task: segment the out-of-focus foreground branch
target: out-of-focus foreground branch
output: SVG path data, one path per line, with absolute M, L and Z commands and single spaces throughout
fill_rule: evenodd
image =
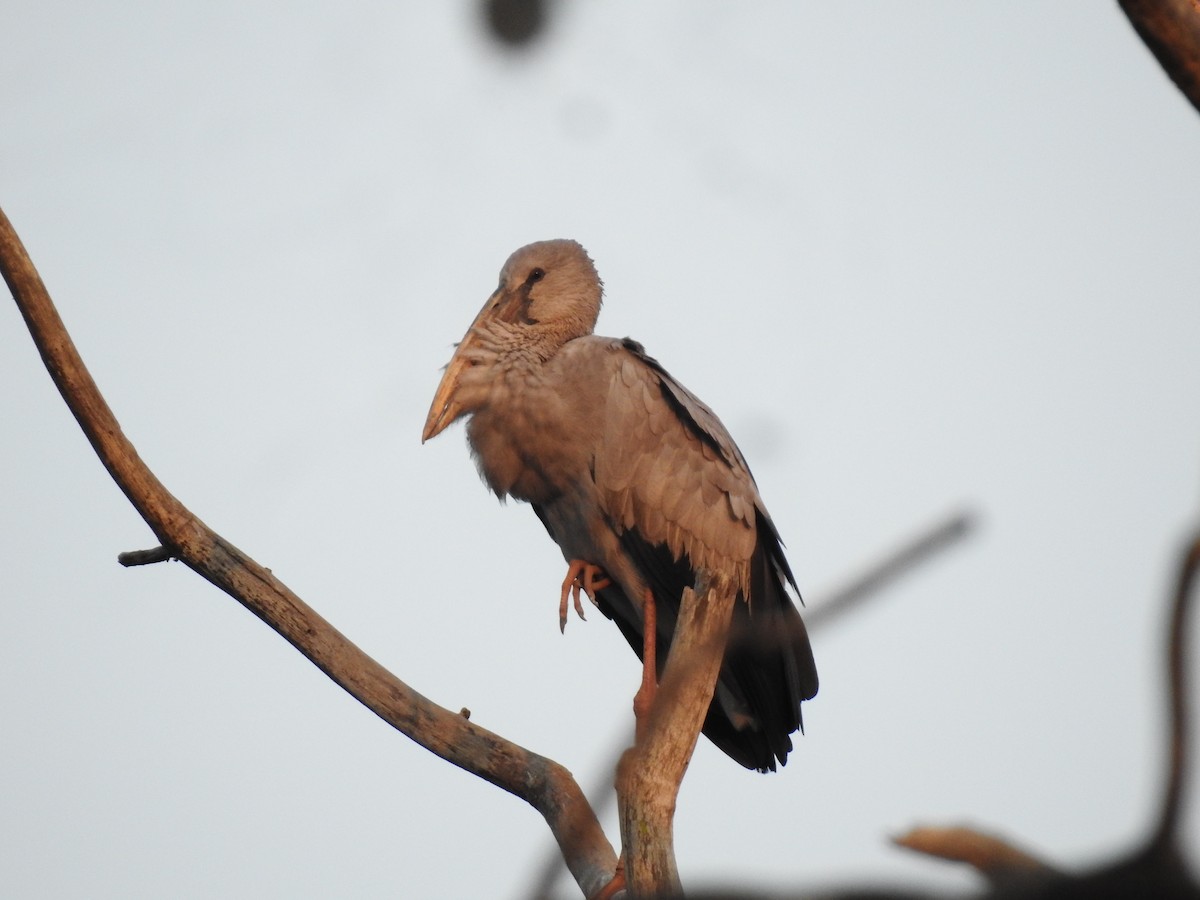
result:
M 1165 779 L 1158 826 L 1151 838 L 1151 845 L 1173 845 L 1177 839 L 1183 801 L 1189 775 L 1191 753 L 1189 719 L 1189 710 L 1192 700 L 1187 649 L 1189 626 L 1196 590 L 1195 584 L 1200 565 L 1200 531 L 1197 531 L 1184 553 L 1176 585 L 1174 601 L 1172 605 L 1166 650 L 1167 665 L 1166 678 L 1168 693 L 1168 724 L 1169 730 L 1167 775 Z
M 1158 823 L 1145 843 L 1133 853 L 1114 863 L 1080 874 L 1062 872 L 998 838 L 967 828 L 918 828 L 895 840 L 898 845 L 943 859 L 968 863 L 990 879 L 997 898 L 1143 897 L 1161 900 L 1195 900 L 1200 897 L 1200 886 L 1195 881 L 1179 844 L 1180 816 L 1189 773 L 1190 751 L 1188 722 L 1190 701 L 1187 641 L 1200 561 L 1200 532 L 1193 535 L 1183 552 L 1170 609 L 1165 655 L 1168 710 L 1167 762 Z
M 125 564 L 140 564 L 173 557 L 243 604 L 376 715 L 431 752 L 532 804 L 547 821 L 580 888 L 589 897 L 610 880 L 617 859 L 592 810 L 570 773 L 558 763 L 524 749 L 427 699 L 371 659 L 264 568 L 206 526 L 163 486 L 138 455 L 94 383 L 64 326 L 41 279 L 6 216 L 0 210 L 0 267 L 49 373 L 104 466 L 163 546 L 124 558 Z
M 1196 0 L 1119 0 L 1120 6 L 1137 33 L 1175 84 L 1196 109 L 1200 112 L 1200 2 Z

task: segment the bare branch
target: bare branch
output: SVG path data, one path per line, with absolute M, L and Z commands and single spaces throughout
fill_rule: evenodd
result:
M 627 720 L 623 720 L 619 735 L 611 739 L 609 751 L 600 758 L 607 760 L 593 775 L 586 795 L 593 798 L 592 805 L 597 817 L 605 815 L 616 798 L 614 790 L 614 773 L 618 761 L 634 740 L 634 733 Z M 538 850 L 542 860 L 537 864 L 535 873 L 529 878 L 530 886 L 525 894 L 533 900 L 550 900 L 554 895 L 553 891 L 563 867 L 562 855 L 554 848 L 547 846 Z
M 872 565 L 852 581 L 814 605 L 805 614 L 805 621 L 810 631 L 856 608 L 873 594 L 934 555 L 968 536 L 975 526 L 975 516 L 968 511 L 959 511 L 944 519 L 928 530 L 907 541 L 896 550 Z
M 36 270 L 6 216 L 0 210 L 0 266 L 51 377 L 107 470 L 168 552 L 249 609 L 376 715 L 431 752 L 527 801 L 545 817 L 578 884 L 589 896 L 609 881 L 617 859 L 594 814 L 569 772 L 557 763 L 518 746 L 423 697 L 362 652 L 262 566 L 207 527 L 159 482 L 127 439 L 80 358 Z
M 1120 5 L 1137 33 L 1178 88 L 1196 109 L 1200 112 L 1200 7 L 1195 0 L 1120 0 Z
M 1168 764 L 1159 822 L 1150 842 L 1150 847 L 1175 847 L 1189 762 L 1188 725 L 1189 694 L 1186 643 L 1188 632 L 1188 622 L 1197 571 L 1200 567 L 1200 534 L 1196 534 L 1186 548 L 1180 566 L 1168 632 L 1167 651 L 1168 715 L 1170 730 L 1168 744 Z
M 617 769 L 617 796 L 628 887 L 633 897 L 668 897 L 682 893 L 673 848 L 673 819 L 678 791 L 694 750 L 711 701 L 723 657 L 734 603 L 733 591 L 702 583 L 684 592 L 667 662 L 646 729 L 632 748 L 623 755 Z
M 1188 624 L 1197 574 L 1200 569 L 1200 532 L 1192 536 L 1182 555 L 1170 615 L 1167 642 L 1167 666 L 1169 726 L 1168 763 L 1159 822 L 1142 849 L 1114 863 L 1082 874 L 1064 873 L 1000 839 L 968 828 L 918 828 L 894 840 L 897 845 L 943 859 L 968 863 L 986 876 L 998 890 L 995 896 L 1140 896 L 1194 898 L 1200 895 L 1179 844 L 1178 829 L 1189 765 L 1188 720 L 1188 670 L 1186 648 Z
M 995 885 L 1036 876 L 1053 876 L 1055 870 L 1034 856 L 1013 846 L 1000 838 L 965 826 L 953 827 L 919 827 L 893 839 L 895 845 L 950 861 L 968 863 Z

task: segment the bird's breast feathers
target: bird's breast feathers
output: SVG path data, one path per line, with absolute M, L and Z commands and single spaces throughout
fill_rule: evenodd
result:
M 491 369 L 486 399 L 476 408 L 468 426 L 468 438 L 481 475 L 498 496 L 544 504 L 590 475 L 590 448 L 599 437 L 599 417 L 603 410 L 603 376 L 596 369 L 590 348 L 572 348 L 584 338 L 564 346 L 557 355 L 544 362 L 526 357 L 510 357 Z
M 545 363 L 500 366 L 493 370 L 488 402 L 476 410 L 467 433 L 481 474 L 496 494 L 543 504 L 587 481 L 592 485 L 608 519 L 619 532 L 635 528 L 650 543 L 666 543 L 676 555 L 687 553 L 696 566 L 745 568 L 754 550 L 757 491 L 736 447 L 712 412 L 672 379 L 634 343 L 589 335 L 569 342 Z

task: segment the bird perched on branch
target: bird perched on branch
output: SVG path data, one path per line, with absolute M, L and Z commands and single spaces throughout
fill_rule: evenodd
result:
M 602 299 L 602 283 L 587 252 L 573 240 L 533 242 L 513 253 L 502 269 L 498 285 L 458 345 L 437 390 L 422 434 L 425 442 L 462 416 L 469 416 L 466 435 L 481 475 L 496 495 L 529 502 L 570 565 L 560 595 L 560 627 L 565 625 L 570 594 L 581 616 L 580 589 L 615 623 L 643 662 L 642 712 L 649 704 L 669 648 L 683 590 L 695 586 L 698 576 L 737 595 L 730 638 L 702 733 L 746 768 L 768 771 L 785 762 L 792 745 L 790 735 L 801 727 L 801 702 L 816 695 L 818 680 L 806 631 L 787 588 L 797 589 L 778 536 L 743 456 L 715 414 L 633 341 L 593 335 Z

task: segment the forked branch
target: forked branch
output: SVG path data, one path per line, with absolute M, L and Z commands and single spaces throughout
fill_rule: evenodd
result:
M 243 604 L 376 715 L 431 752 L 532 804 L 547 821 L 579 886 L 589 897 L 610 880 L 617 858 L 587 801 L 568 771 L 557 763 L 522 748 L 423 697 L 360 650 L 262 566 L 211 530 L 164 487 L 140 458 L 94 383 L 64 326 L 41 279 L 6 216 L 0 210 L 0 267 L 51 377 L 107 470 L 163 546 L 153 551 L 140 551 L 123 562 L 142 563 L 174 557 Z

